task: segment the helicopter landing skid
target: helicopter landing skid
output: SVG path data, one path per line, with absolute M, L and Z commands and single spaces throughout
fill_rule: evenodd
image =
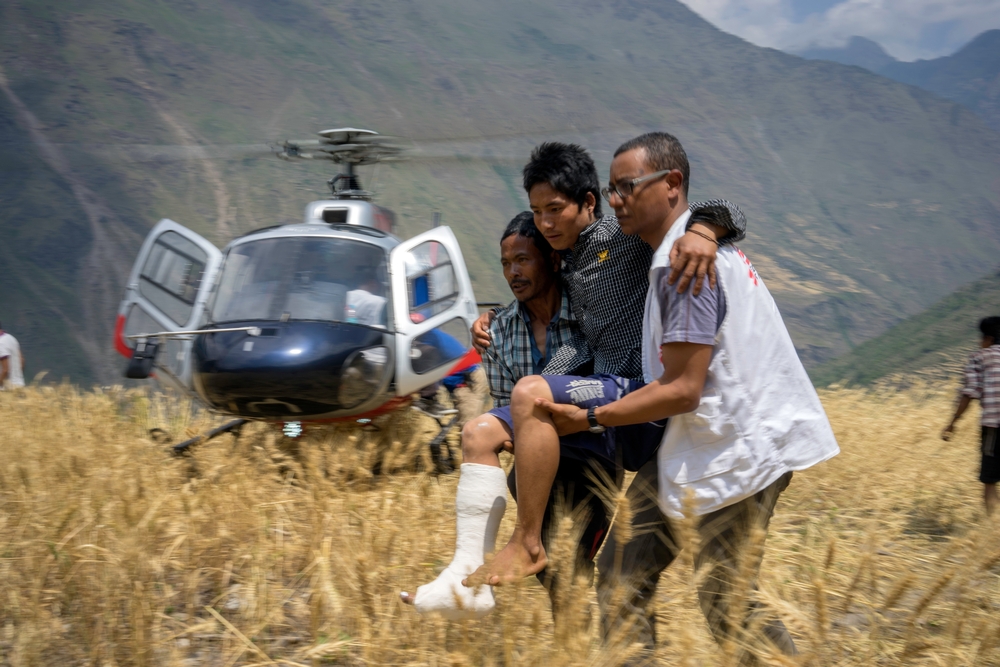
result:
M 447 442 L 447 436 L 459 419 L 459 409 L 444 409 L 432 399 L 429 403 L 420 398 L 411 405 L 411 409 L 433 419 L 438 423 L 440 430 L 429 445 L 431 457 L 436 474 L 449 474 L 456 469 L 454 456 Z M 449 390 L 448 391 L 454 401 L 454 393 Z
M 459 415 L 456 411 L 448 422 L 442 426 L 439 432 L 431 442 L 429 446 L 432 460 L 437 474 L 449 474 L 455 471 L 456 468 L 454 456 L 451 449 L 446 440 L 448 434 L 458 421 Z
M 235 419 L 207 432 L 184 441 L 172 447 L 173 454 L 179 456 L 185 454 L 192 445 L 204 443 L 222 434 L 235 431 L 238 433 L 240 428 L 249 421 L 246 419 Z

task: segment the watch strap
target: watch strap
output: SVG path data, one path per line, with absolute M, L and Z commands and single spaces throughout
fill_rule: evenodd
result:
M 587 411 L 587 417 L 588 423 L 591 428 L 598 428 L 601 426 L 597 421 L 595 412 L 596 408 L 595 406 L 590 406 Z

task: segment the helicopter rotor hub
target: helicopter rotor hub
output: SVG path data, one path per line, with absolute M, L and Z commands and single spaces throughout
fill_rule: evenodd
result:
M 374 131 L 356 128 L 338 128 L 319 132 L 320 140 L 298 141 L 285 141 L 278 147 L 277 156 L 285 160 L 326 160 L 347 166 L 347 173 L 338 175 L 328 181 L 335 198 L 370 199 L 372 195 L 361 188 L 360 183 L 354 172 L 354 167 L 368 165 L 389 159 L 398 159 L 403 150 L 401 146 L 393 142 L 393 138 L 381 135 Z

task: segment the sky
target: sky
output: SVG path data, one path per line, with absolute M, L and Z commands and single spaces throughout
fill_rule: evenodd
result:
M 794 52 L 811 46 L 830 47 L 844 45 L 850 37 L 857 35 L 876 41 L 891 55 L 900 60 L 929 59 L 951 54 L 984 30 L 1000 28 L 1000 0 L 682 0 L 685 4 L 722 30 L 739 36 L 755 44 Z

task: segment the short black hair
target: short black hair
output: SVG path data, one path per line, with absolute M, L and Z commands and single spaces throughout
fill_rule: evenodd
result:
M 508 224 L 500 239 L 501 243 L 507 238 L 511 236 L 516 235 L 532 240 L 536 247 L 548 262 L 554 249 L 539 231 L 534 222 L 534 214 L 530 211 L 523 211 L 515 216 Z
M 995 344 L 1000 343 L 1000 316 L 992 316 L 982 319 L 979 323 L 979 328 L 984 337 L 988 337 L 992 338 Z
M 555 142 L 545 142 L 535 147 L 522 173 L 524 190 L 528 193 L 537 184 L 546 183 L 555 190 L 568 197 L 582 207 L 589 192 L 594 196 L 595 204 L 594 213 L 599 219 L 602 215 L 599 176 L 594 162 L 585 149 L 578 145 Z
M 664 132 L 650 132 L 629 140 L 622 144 L 614 153 L 614 157 L 631 150 L 642 148 L 646 150 L 646 162 L 653 172 L 670 169 L 676 169 L 681 171 L 683 176 L 683 190 L 686 198 L 689 189 L 690 167 L 686 152 L 678 139 L 672 135 Z

